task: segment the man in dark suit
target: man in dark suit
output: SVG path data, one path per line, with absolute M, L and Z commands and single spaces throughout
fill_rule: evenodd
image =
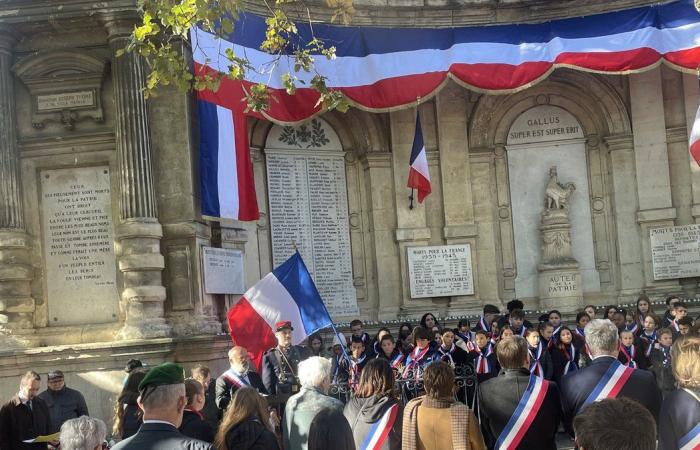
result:
M 11 400 L 0 408 L 0 450 L 47 450 L 47 443 L 23 443 L 23 441 L 50 434 L 51 428 L 51 421 L 50 414 L 47 404 L 38 396 L 41 380 L 40 375 L 33 371 L 29 371 L 21 378 L 19 392 L 13 396 Z
M 534 404 L 539 391 L 535 389 L 531 394 L 527 389 L 532 379 L 533 387 L 537 378 L 531 375 L 529 370 L 530 360 L 527 341 L 518 335 L 503 339 L 496 345 L 496 354 L 502 370 L 496 378 L 492 378 L 479 385 L 478 394 L 482 428 L 487 445 L 492 448 L 501 435 L 504 440 L 511 430 L 512 435 L 518 434 L 518 427 L 506 428 L 516 409 L 522 411 L 519 407 L 522 398 L 524 406 L 529 398 Z M 544 397 L 540 407 L 532 410 L 533 419 L 524 431 L 521 441 L 513 443 L 517 449 L 529 449 L 556 450 L 556 435 L 560 417 L 560 400 L 559 391 L 555 383 L 540 379 Z
M 260 394 L 267 395 L 268 392 L 264 385 L 260 376 L 255 371 L 251 370 L 250 360 L 246 349 L 240 346 L 236 346 L 229 350 L 228 355 L 230 364 L 230 368 L 216 379 L 216 405 L 223 413 L 228 406 L 234 393 L 241 387 L 254 387 Z
M 184 381 L 184 375 L 182 367 L 173 363 L 165 363 L 151 368 L 139 385 L 139 405 L 143 411 L 143 424 L 135 435 L 122 441 L 111 449 L 116 450 L 215 450 L 211 444 L 199 440 L 186 437 L 179 432 L 177 428 L 181 425 L 184 410 L 187 402 Z
M 619 351 L 618 328 L 608 319 L 593 319 L 584 329 L 586 340 L 592 359 L 591 363 L 587 367 L 567 374 L 563 379 L 560 387 L 561 391 L 564 428 L 573 437 L 572 420 L 592 399 L 592 392 L 602 385 L 618 366 L 617 358 Z M 631 398 L 640 403 L 657 419 L 661 404 L 661 395 L 653 374 L 645 370 L 632 369 L 631 373 L 620 377 L 612 396 Z M 605 395 L 611 389 L 601 389 L 602 394 L 598 396 L 597 401 L 610 396 Z M 614 385 L 614 375 L 609 384 Z

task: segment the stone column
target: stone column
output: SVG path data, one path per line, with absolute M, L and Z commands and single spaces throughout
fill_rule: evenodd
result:
M 117 335 L 121 339 L 140 339 L 170 336 L 171 330 L 164 317 L 164 304 L 167 295 L 161 280 L 165 262 L 160 249 L 161 238 L 163 234 L 161 225 L 158 221 L 153 176 L 149 126 L 146 102 L 141 90 L 145 83 L 145 70 L 143 58 L 133 52 L 117 57 L 117 52 L 125 47 L 134 24 L 133 19 L 126 17 L 104 16 L 103 20 L 108 32 L 108 39 L 112 55 L 111 69 L 116 111 L 115 126 L 120 194 L 120 223 L 117 230 L 117 236 L 120 245 L 119 266 L 123 279 L 123 290 L 121 296 L 124 325 Z
M 639 208 L 636 219 L 641 229 L 642 253 L 646 292 L 651 295 L 657 293 L 664 294 L 675 285 L 677 290 L 678 281 L 654 281 L 652 268 L 649 230 L 658 227 L 672 226 L 676 217 L 676 211 L 672 203 L 670 175 L 669 167 L 661 73 L 660 67 L 646 72 L 630 75 L 630 105 L 632 122 L 637 189 Z
M 35 304 L 31 294 L 31 282 L 33 274 L 29 253 L 29 237 L 25 231 L 20 183 L 19 160 L 17 141 L 15 114 L 14 80 L 11 70 L 13 58 L 12 50 L 15 42 L 14 36 L 11 31 L 0 27 L 0 331 L 4 334 L 26 334 L 33 331 Z M 14 338 L 7 342 L 3 339 L 2 344 L 23 344 Z

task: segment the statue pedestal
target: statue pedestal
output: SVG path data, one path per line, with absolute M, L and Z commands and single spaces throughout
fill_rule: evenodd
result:
M 542 215 L 540 230 L 542 241 L 542 262 L 538 267 L 539 274 L 538 278 L 540 307 L 546 310 L 556 309 L 562 312 L 571 312 L 577 310 L 583 302 L 579 264 L 573 257 L 571 251 L 571 239 L 568 209 L 547 209 Z

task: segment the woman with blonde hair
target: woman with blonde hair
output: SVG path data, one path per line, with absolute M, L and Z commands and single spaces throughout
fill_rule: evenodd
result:
M 695 336 L 679 337 L 671 349 L 671 361 L 673 373 L 678 389 L 668 393 L 664 398 L 659 417 L 659 450 L 673 450 L 689 448 L 697 448 L 700 444 L 700 337 Z
M 231 400 L 215 438 L 214 443 L 217 450 L 274 450 L 279 449 L 278 442 L 274 433 L 270 430 L 269 417 L 266 401 L 252 387 L 237 389 Z

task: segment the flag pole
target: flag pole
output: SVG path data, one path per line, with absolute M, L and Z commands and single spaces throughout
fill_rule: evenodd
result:
M 413 205 L 414 197 L 414 188 L 411 188 L 411 193 L 408 198 L 409 198 L 410 201 L 409 206 L 409 210 L 415 209 L 414 208 L 414 203 Z

